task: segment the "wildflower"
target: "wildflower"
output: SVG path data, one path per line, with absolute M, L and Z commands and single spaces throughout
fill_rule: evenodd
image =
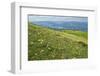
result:
M 30 43 L 31 45 L 35 43 L 33 42 Z
M 40 39 L 37 41 L 42 41 Z
M 52 48 L 48 47 L 49 50 Z
M 37 41 L 44 42 L 42 41 L 44 40 L 40 39 Z
M 42 39 L 37 40 L 41 43 L 39 44 L 42 44 L 44 40 Z
M 40 42 L 41 45 L 43 42 Z
M 39 51 L 42 52 L 44 52 L 44 50 Z
M 41 32 L 38 32 L 38 36 L 40 33 Z
M 40 41 L 43 42 L 43 40 Z
M 37 53 L 34 54 L 37 55 Z

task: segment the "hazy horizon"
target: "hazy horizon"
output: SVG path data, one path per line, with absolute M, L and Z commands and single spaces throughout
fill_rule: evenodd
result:
M 67 21 L 65 22 L 69 21 L 73 21 L 76 22 L 74 21 L 79 22 L 88 22 L 88 17 L 78 17 L 72 16 L 74 17 L 70 16 L 49 16 L 35 15 L 30 15 L 28 16 L 28 20 L 29 22 L 42 21 Z

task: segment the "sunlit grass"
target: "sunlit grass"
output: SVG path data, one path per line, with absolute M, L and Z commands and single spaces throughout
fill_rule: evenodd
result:
M 88 56 L 88 47 L 87 38 L 88 40 L 87 36 L 87 32 L 76 31 L 70 30 L 65 30 L 59 31 L 43 27 L 33 24 L 29 23 L 28 28 L 28 60 L 46 60 L 50 59 L 48 60 L 53 59 L 66 59 L 81 58 L 87 58 Z

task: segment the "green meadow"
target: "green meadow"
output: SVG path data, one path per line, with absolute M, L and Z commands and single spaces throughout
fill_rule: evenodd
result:
M 28 23 L 28 59 L 29 61 L 36 60 L 52 60 L 57 59 L 55 60 L 60 59 L 75 59 L 84 58 L 88 58 L 88 33 L 86 32 L 71 30 L 57 30 L 44 27 L 34 24 L 30 23 Z

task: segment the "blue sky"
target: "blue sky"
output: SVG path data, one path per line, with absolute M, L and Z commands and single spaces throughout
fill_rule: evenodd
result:
M 70 16 L 45 16 L 39 15 L 41 16 L 37 15 L 30 15 L 29 14 L 28 19 L 30 22 L 39 21 L 75 21 L 88 22 L 88 18 L 86 17 L 76 17 L 72 16 L 74 17 Z

